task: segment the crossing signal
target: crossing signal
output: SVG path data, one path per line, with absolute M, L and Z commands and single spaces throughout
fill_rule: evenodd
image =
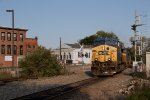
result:
M 86 53 L 85 55 L 86 59 L 88 57 L 88 53 Z
M 82 57 L 84 57 L 84 54 L 82 54 Z

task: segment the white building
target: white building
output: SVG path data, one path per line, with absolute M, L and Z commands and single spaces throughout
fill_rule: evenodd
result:
M 67 63 L 78 64 L 83 64 L 81 63 L 87 64 L 91 64 L 92 53 L 91 46 L 86 46 L 88 45 L 83 46 L 83 47 L 76 43 L 74 44 L 69 44 L 65 43 L 61 45 L 61 59 Z M 54 54 L 57 55 L 57 58 L 60 59 L 60 48 L 56 48 L 58 49 L 54 49 Z

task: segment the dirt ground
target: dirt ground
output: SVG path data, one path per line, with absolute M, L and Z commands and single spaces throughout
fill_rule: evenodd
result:
M 106 77 L 106 79 L 102 81 L 96 82 L 96 83 L 86 87 L 80 89 L 75 91 L 75 92 L 70 93 L 62 97 L 58 98 L 58 100 L 125 100 L 126 98 L 126 96 L 119 93 L 119 90 L 127 85 L 133 77 L 129 75 L 132 71 L 131 69 L 128 69 L 123 72 L 118 74 L 117 74 L 112 77 Z

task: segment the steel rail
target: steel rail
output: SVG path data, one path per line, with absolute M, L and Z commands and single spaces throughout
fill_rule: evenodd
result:
M 61 86 L 53 88 L 38 92 L 27 95 L 20 97 L 18 97 L 10 100 L 48 100 L 53 99 L 59 96 L 64 94 L 78 89 L 91 84 L 95 84 L 94 83 L 104 79 L 106 79 L 106 77 L 104 78 L 94 77 L 92 78 L 91 78 L 83 80 L 73 83 L 68 84 Z

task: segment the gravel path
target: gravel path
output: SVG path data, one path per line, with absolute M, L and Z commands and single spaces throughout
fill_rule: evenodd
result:
M 7 100 L 11 99 L 25 95 L 40 91 L 48 89 L 54 87 L 60 86 L 62 85 L 71 83 L 76 82 L 81 80 L 86 79 L 91 77 L 89 71 L 90 71 L 90 67 L 88 66 L 84 67 L 78 66 L 75 66 L 67 68 L 72 74 L 66 75 L 55 76 L 50 78 L 30 79 L 23 81 L 16 81 L 5 84 L 7 85 L 1 86 L 0 87 L 0 100 Z

